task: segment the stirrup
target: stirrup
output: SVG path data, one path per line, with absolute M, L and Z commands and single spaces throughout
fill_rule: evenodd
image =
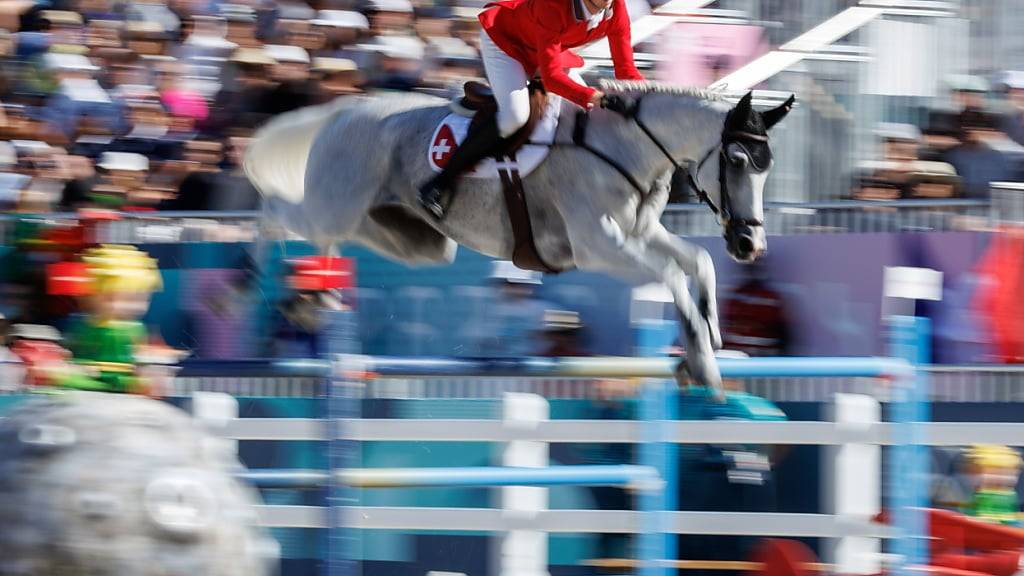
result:
M 420 204 L 433 216 L 438 220 L 444 219 L 445 214 L 445 207 L 443 203 L 445 194 L 445 190 L 435 182 L 432 181 L 420 189 L 418 197 Z

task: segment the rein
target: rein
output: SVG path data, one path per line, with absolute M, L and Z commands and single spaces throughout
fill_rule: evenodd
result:
M 763 226 L 762 221 L 755 219 L 733 219 L 732 212 L 731 199 L 726 181 L 726 172 L 727 166 L 726 147 L 729 143 L 747 140 L 758 142 L 768 142 L 768 136 L 741 131 L 727 131 L 722 134 L 721 141 L 709 150 L 698 163 L 695 170 L 686 172 L 689 185 L 694 189 L 701 201 L 705 203 L 724 225 L 735 223 L 750 226 Z M 572 138 L 573 144 L 589 152 L 613 168 L 629 182 L 639 193 L 642 199 L 649 193 L 629 171 L 614 159 L 586 142 L 586 133 L 589 122 L 589 115 L 585 110 L 577 113 Z M 717 150 L 719 158 L 719 184 L 722 206 L 716 205 L 705 190 L 699 185 L 695 176 Z M 632 119 L 647 137 L 670 162 L 676 171 L 685 167 L 675 158 L 642 120 L 639 115 L 642 96 L 637 99 L 634 107 L 626 117 Z

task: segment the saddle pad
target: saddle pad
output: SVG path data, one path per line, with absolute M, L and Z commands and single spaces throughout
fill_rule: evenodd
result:
M 554 95 L 549 95 L 545 111 L 531 135 L 529 143 L 516 152 L 514 160 L 506 158 L 499 162 L 492 158 L 480 162 L 474 171 L 466 173 L 465 177 L 488 179 L 496 179 L 500 177 L 499 170 L 518 169 L 520 177 L 525 177 L 540 164 L 547 156 L 557 128 L 562 99 Z M 453 113 L 444 118 L 436 128 L 427 152 L 429 165 L 436 172 L 440 172 L 456 148 L 465 139 L 472 118 Z

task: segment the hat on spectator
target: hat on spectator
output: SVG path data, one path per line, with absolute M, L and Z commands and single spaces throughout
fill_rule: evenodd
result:
M 952 92 L 963 92 L 984 93 L 989 91 L 989 83 L 982 77 L 971 75 L 951 75 L 947 77 L 946 82 Z
M 44 57 L 44 61 L 47 67 L 51 69 L 65 71 L 95 71 L 99 69 L 86 56 L 79 54 L 71 54 L 52 52 L 48 52 Z
M 452 14 L 455 18 L 465 20 L 473 20 L 475 21 L 483 9 L 481 7 L 471 6 L 454 6 L 452 9 Z
M 132 37 L 143 38 L 162 37 L 166 35 L 167 31 L 164 26 L 158 22 L 149 20 L 133 20 L 125 23 L 124 30 L 125 34 Z
M 235 63 L 251 65 L 274 65 L 277 61 L 268 54 L 266 50 L 254 48 L 238 48 L 232 55 L 230 60 Z
M 337 73 L 354 71 L 358 69 L 356 63 L 350 59 L 340 58 L 334 58 L 318 57 L 313 59 L 312 65 L 311 69 L 315 72 Z
M 1007 71 L 1002 73 L 999 83 L 1006 89 L 1018 89 L 1016 90 L 1024 89 L 1024 72 L 1020 71 Z
M 219 8 L 220 15 L 228 22 L 245 23 L 256 23 L 256 14 L 254 9 L 250 6 L 243 4 L 221 4 Z
M 358 12 L 341 10 L 320 10 L 317 14 L 317 18 L 311 21 L 312 25 L 342 28 L 353 28 L 363 30 L 367 29 L 369 25 L 367 18 Z
M 308 53 L 304 48 L 298 46 L 284 45 L 275 45 L 269 44 L 264 46 L 264 50 L 267 56 L 280 63 L 304 63 L 308 64 L 310 60 Z
M 413 13 L 413 4 L 408 0 L 366 0 L 365 7 L 365 11 L 372 12 L 386 12 L 409 13 Z
M 14 148 L 18 154 L 26 154 L 47 152 L 51 150 L 51 146 L 45 142 L 37 140 L 11 140 L 10 143 Z
M 74 25 L 83 25 L 83 18 L 79 13 L 70 11 L 58 10 L 45 10 L 40 13 L 40 19 L 50 22 L 51 24 Z
M 423 58 L 425 50 L 422 41 L 418 38 L 413 36 L 395 35 L 390 35 L 386 36 L 378 36 L 370 43 L 362 46 L 370 50 L 392 58 L 414 60 L 419 60 Z
M 0 141 L 0 170 L 7 170 L 14 166 L 17 162 L 17 151 L 12 143 L 5 141 Z
M 0 204 L 12 204 L 18 201 L 22 191 L 28 184 L 32 177 L 23 174 L 6 172 L 0 172 Z
M 61 333 L 55 328 L 51 326 L 43 324 L 22 324 L 12 325 L 10 334 L 12 338 L 21 339 L 50 341 L 59 342 L 62 338 Z
M 97 164 L 100 169 L 111 171 L 147 171 L 149 168 L 149 161 L 147 157 L 141 154 L 124 152 L 103 152 Z
M 316 16 L 316 12 L 305 3 L 289 2 L 277 2 L 278 11 L 277 16 L 279 20 L 311 20 Z
M 915 126 L 910 124 L 892 123 L 877 123 L 874 134 L 883 140 L 896 141 L 918 142 L 921 137 L 921 131 Z

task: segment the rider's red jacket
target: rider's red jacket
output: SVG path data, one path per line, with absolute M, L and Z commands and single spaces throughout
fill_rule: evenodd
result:
M 565 70 L 581 66 L 584 60 L 568 49 L 582 46 L 607 36 L 613 61 L 616 79 L 625 80 L 643 80 L 635 65 L 631 41 L 630 26 L 625 0 L 613 0 L 603 20 L 594 29 L 588 30 L 588 16 L 578 0 L 504 0 L 488 4 L 489 8 L 480 14 L 479 19 L 484 29 L 498 47 L 521 63 L 529 75 L 538 72 L 548 90 L 586 108 L 595 90 L 581 85 L 569 78 Z

